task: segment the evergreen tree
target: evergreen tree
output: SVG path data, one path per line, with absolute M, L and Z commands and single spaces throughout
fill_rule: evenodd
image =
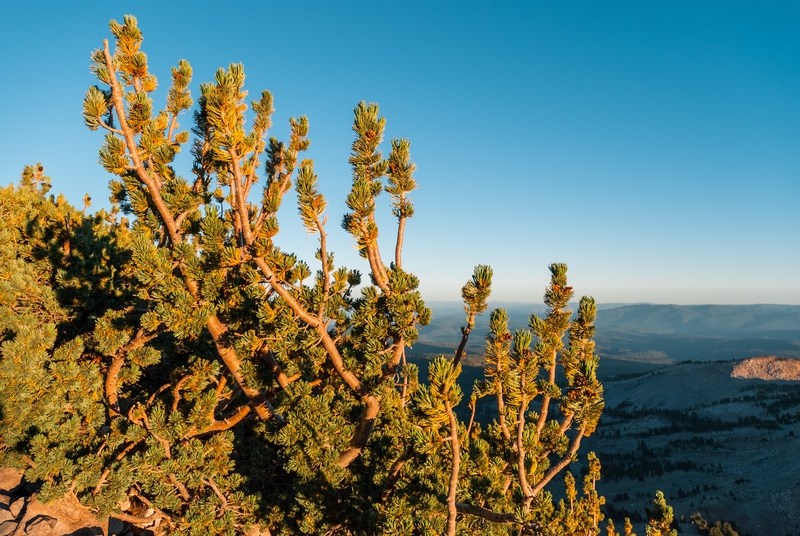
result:
M 460 365 L 476 316 L 486 311 L 493 271 L 480 265 L 462 289 L 466 322 L 455 354 L 431 362 L 426 385 L 419 382 L 417 366 L 406 362 L 405 351 L 431 316 L 418 291 L 418 280 L 402 263 L 405 225 L 415 211 L 409 195 L 416 187 L 408 140 L 392 139 L 388 158 L 380 152 L 386 124 L 376 105 L 361 103 L 355 108 L 351 188 L 342 227 L 351 234 L 367 267 L 367 284 L 358 270 L 337 266 L 328 245 L 326 201 L 319 190 L 313 162 L 300 156 L 309 146 L 307 118 L 291 118 L 288 142 L 271 137 L 272 95 L 265 91 L 248 105 L 243 66 L 234 63 L 201 86 L 194 113 L 192 178 L 184 178 L 172 167 L 176 154 L 190 142 L 190 132 L 180 129 L 179 117 L 194 105 L 189 88 L 193 69 L 182 59 L 174 69 L 164 109 L 156 112 L 151 96 L 158 82 L 150 71 L 135 17 L 109 23 L 116 43 L 94 51 L 92 70 L 100 83 L 85 94 L 84 119 L 89 129 L 105 131 L 99 162 L 111 173 L 112 211 L 88 215 L 47 194 L 49 183 L 40 166 L 25 169 L 21 185 L 0 191 L 0 213 L 7 224 L 0 232 L 0 419 L 0 463 L 26 468 L 26 478 L 41 481 L 44 500 L 72 493 L 86 508 L 162 532 L 181 534 L 231 534 L 251 531 L 269 534 L 599 534 L 603 499 L 596 490 L 601 465 L 592 453 L 580 498 L 568 466 L 576 460 L 582 439 L 594 432 L 604 404 L 594 340 L 595 300 L 582 297 L 575 319 L 567 306 L 574 294 L 563 263 L 550 265 L 551 281 L 545 291 L 546 317 L 530 316 L 529 329 L 510 334 L 505 310 L 492 311 L 485 352 L 485 379 L 474 386 L 469 402 L 474 418 L 461 423 L 454 410 L 461 402 Z M 314 267 L 275 246 L 279 209 L 290 188 L 295 188 L 302 225 L 319 240 Z M 386 191 L 397 226 L 388 265 L 378 242 L 377 198 Z M 499 414 L 486 428 L 474 420 L 475 404 L 488 396 Z M 556 505 L 546 487 L 563 473 L 568 499 Z M 253 186 L 263 181 L 259 203 L 254 202 Z
M 710 536 L 738 536 L 738 533 L 730 522 L 716 521 L 713 525 L 706 521 L 699 512 L 697 512 L 691 515 L 691 521 L 699 530 L 702 534 L 706 534 Z
M 636 535 L 633 531 L 633 526 L 629 518 L 625 518 L 625 524 L 624 526 L 625 536 L 636 536 Z
M 673 521 L 673 509 L 666 502 L 663 492 L 657 491 L 654 498 L 654 505 L 652 509 L 646 509 L 646 515 L 649 521 L 646 531 L 647 536 L 677 536 L 677 530 L 671 528 Z

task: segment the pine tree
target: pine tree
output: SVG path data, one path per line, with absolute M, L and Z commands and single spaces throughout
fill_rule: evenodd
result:
M 388 158 L 381 153 L 386 123 L 375 104 L 360 103 L 354 110 L 351 188 L 341 226 L 352 235 L 367 268 L 366 283 L 358 270 L 337 266 L 328 247 L 327 202 L 319 190 L 313 162 L 300 156 L 309 146 L 309 120 L 293 118 L 288 142 L 269 137 L 274 101 L 266 90 L 248 105 L 244 69 L 238 63 L 217 71 L 213 82 L 201 84 L 194 114 L 192 178 L 183 178 L 172 165 L 192 135 L 179 127 L 179 116 L 192 108 L 190 63 L 182 60 L 173 70 L 164 110 L 156 111 L 151 97 L 158 83 L 150 71 L 135 17 L 109 23 L 115 43 L 94 51 L 92 70 L 99 82 L 84 98 L 84 120 L 89 129 L 105 131 L 99 161 L 111 175 L 112 211 L 90 215 L 52 196 L 41 166 L 26 168 L 20 185 L 0 191 L 0 213 L 7 224 L 0 232 L 0 420 L 0 463 L 26 468 L 26 478 L 41 481 L 44 500 L 72 493 L 84 507 L 160 532 L 180 534 L 230 534 L 257 531 L 267 534 L 599 534 L 603 499 L 596 490 L 601 464 L 592 453 L 580 497 L 568 467 L 575 460 L 583 438 L 593 433 L 604 405 L 593 338 L 596 307 L 593 298 L 581 298 L 576 318 L 567 307 L 573 296 L 564 264 L 550 265 L 551 281 L 545 291 L 546 317 L 530 316 L 529 329 L 510 334 L 505 310 L 492 310 L 485 350 L 485 379 L 474 386 L 469 402 L 473 417 L 465 424 L 455 414 L 464 394 L 458 382 L 468 339 L 491 294 L 492 268 L 479 265 L 462 290 L 466 320 L 461 340 L 451 357 L 440 356 L 430 364 L 427 384 L 419 382 L 417 367 L 405 360 L 405 352 L 432 315 L 420 297 L 417 278 L 403 267 L 404 228 L 415 211 L 409 195 L 417 187 L 408 139 L 392 139 Z M 289 190 L 296 190 L 302 224 L 319 241 L 314 267 L 275 246 L 279 210 Z M 392 254 L 384 261 L 375 214 L 384 191 L 397 221 Z M 485 396 L 497 407 L 497 420 L 485 427 L 474 421 L 476 403 Z M 563 473 L 569 500 L 554 504 L 547 486 Z M 252 188 L 263 181 L 259 203 Z
M 666 502 L 663 492 L 657 491 L 654 498 L 654 505 L 652 509 L 646 509 L 646 515 L 649 521 L 646 531 L 647 536 L 677 536 L 677 530 L 671 528 L 673 521 L 673 509 Z
M 625 536 L 636 536 L 636 535 L 633 531 L 633 526 L 629 518 L 625 518 L 625 522 L 624 526 Z

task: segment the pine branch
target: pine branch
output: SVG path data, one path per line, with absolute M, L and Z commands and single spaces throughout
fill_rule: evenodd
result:
M 386 480 L 383 487 L 381 495 L 381 502 L 386 502 L 393 490 L 399 478 L 400 472 L 405 463 L 412 458 L 414 452 L 413 445 L 409 444 L 397 459 L 393 463 L 388 471 Z
M 145 440 L 140 438 L 139 440 L 132 442 L 115 457 L 113 461 L 115 463 L 119 462 L 137 446 Z M 95 496 L 99 493 L 106 481 L 108 476 L 112 470 L 110 466 L 103 470 L 103 472 L 93 490 L 92 494 Z
M 269 420 L 274 418 L 281 422 L 282 419 L 274 410 L 264 394 L 259 390 L 249 386 L 241 371 L 241 363 L 230 339 L 227 328 L 216 315 L 210 315 L 207 322 L 206 326 L 214 341 L 218 354 L 237 383 L 248 398 L 259 418 L 263 420 Z
M 171 459 L 171 446 L 168 440 L 155 433 L 152 429 L 150 425 L 149 420 L 144 410 L 142 410 L 141 413 L 143 423 L 145 428 L 161 445 L 165 455 L 166 459 Z
M 519 524 L 518 518 L 512 513 L 498 513 L 488 509 L 464 503 L 456 503 L 457 511 L 464 514 L 480 517 L 491 522 L 501 524 Z
M 168 476 L 170 482 L 176 489 L 183 500 L 188 503 L 191 499 L 191 496 L 188 491 L 184 484 L 179 481 L 174 473 L 170 473 Z
M 529 403 L 523 389 L 523 394 L 518 413 L 516 445 L 518 470 L 518 476 L 523 493 L 526 498 L 533 496 L 533 492 L 528 482 L 526 464 L 525 459 L 526 455 L 526 451 L 523 438 L 525 422 L 525 412 Z M 520 378 L 521 387 L 525 385 L 525 376 L 523 372 Z
M 362 411 L 358 424 L 347 449 L 340 454 L 336 464 L 340 467 L 346 468 L 359 456 L 366 445 L 374 427 L 375 421 L 380 411 L 380 399 L 372 395 L 365 395 L 361 398 L 364 405 Z
M 444 400 L 445 406 L 449 422 L 450 432 L 451 448 L 453 459 L 446 502 L 448 511 L 446 530 L 446 536 L 455 536 L 456 532 L 456 519 L 457 515 L 456 496 L 461 457 L 460 456 L 460 446 L 458 438 L 458 428 L 455 416 L 449 400 Z
M 327 323 L 323 323 L 320 319 L 306 310 L 292 294 L 281 284 L 276 275 L 263 257 L 254 257 L 254 261 L 270 285 L 287 303 L 297 317 L 311 327 L 315 328 L 334 368 L 343 380 L 353 392 L 363 398 L 369 396 L 363 388 L 361 381 L 350 371 L 345 368 L 344 363 L 338 348 L 327 330 Z
M 536 428 L 536 440 L 539 441 L 543 429 L 546 423 L 547 417 L 549 412 L 549 408 L 551 397 L 547 392 L 542 397 L 540 412 Z M 556 357 L 556 350 L 551 350 L 551 362 L 552 364 L 549 369 L 548 382 L 551 386 L 556 385 L 556 370 L 557 366 Z
M 395 375 L 399 366 L 405 355 L 405 337 L 399 336 L 397 340 L 392 343 L 390 349 L 392 357 L 383 372 L 383 378 L 387 379 Z
M 172 390 L 173 396 L 172 411 L 174 412 L 178 410 L 178 406 L 181 399 L 180 390 L 185 383 L 192 378 L 192 374 L 190 374 L 183 377 L 175 383 Z
M 565 416 L 559 428 L 557 435 L 559 437 L 563 436 L 569 429 L 573 421 L 575 415 L 574 411 Z M 547 457 L 553 450 L 552 448 L 542 452 L 539 456 L 539 459 L 543 459 Z
M 504 438 L 507 442 L 511 443 L 511 434 L 506 421 L 505 412 L 505 405 L 502 381 L 498 381 L 496 397 L 498 412 L 498 421 Z M 500 368 L 498 366 L 498 373 L 500 372 Z
M 140 157 L 134 134 L 127 121 L 122 94 L 109 48 L 108 41 L 104 39 L 104 51 L 105 63 L 108 70 L 113 102 L 128 150 L 139 178 L 145 185 L 174 246 L 182 244 L 182 234 L 160 193 L 160 182 L 150 175 L 144 166 Z M 250 400 L 258 416 L 263 420 L 271 419 L 275 414 L 263 393 L 249 386 L 240 371 L 241 363 L 227 334 L 227 328 L 215 314 L 208 317 L 207 326 L 221 359 Z M 188 276 L 181 263 L 181 273 L 188 290 L 195 300 L 201 302 L 198 282 Z M 249 223 L 245 228 L 249 233 Z
M 154 177 L 150 176 L 141 159 L 133 131 L 129 126 L 123 100 L 123 94 L 118 81 L 116 71 L 109 48 L 108 40 L 103 40 L 103 49 L 106 67 L 108 71 L 113 103 L 124 139 L 138 177 L 145 185 L 161 217 L 173 244 L 181 244 L 182 238 L 174 220 L 160 193 L 161 183 Z
M 125 357 L 128 353 L 141 347 L 161 333 L 162 329 L 160 328 L 154 332 L 148 332 L 143 329 L 139 329 L 135 337 L 116 352 L 106 374 L 105 387 L 106 398 L 108 402 L 109 417 L 113 417 L 121 415 L 120 410 L 118 396 L 118 380 L 119 374 L 125 362 Z
M 568 465 L 571 463 L 580 446 L 581 441 L 585 433 L 585 428 L 582 426 L 571 442 L 569 449 L 562 459 L 550 468 L 535 486 L 532 491 L 530 499 L 526 498 L 529 502 L 534 497 L 561 471 Z
M 398 269 L 402 269 L 402 252 L 404 240 L 404 233 L 407 216 L 400 216 L 398 219 L 398 224 L 396 241 L 395 250 L 395 265 Z
M 228 501 L 218 488 L 210 478 L 206 479 L 203 479 L 203 483 L 209 486 L 213 490 L 215 494 L 221 502 L 222 510 L 217 517 L 221 517 L 228 508 Z
M 275 377 L 282 388 L 286 389 L 293 380 L 286 376 L 271 349 L 267 345 L 263 345 L 259 350 L 259 355 L 264 362 L 269 366 L 271 372 Z
M 463 357 L 465 349 L 470 333 L 474 326 L 474 322 L 475 314 L 469 316 L 468 322 L 466 327 L 462 327 L 462 337 L 458 347 L 455 353 L 453 361 L 454 365 L 458 365 Z
M 464 310 L 467 315 L 467 325 L 461 328 L 462 336 L 461 340 L 453 360 L 454 365 L 458 365 L 463 357 L 469 336 L 475 325 L 475 317 L 485 311 L 487 307 L 487 301 L 491 293 L 492 269 L 486 265 L 476 265 L 472 278 L 461 288 L 461 293 L 464 304 Z
M 405 407 L 407 402 L 409 382 L 409 378 L 407 374 L 403 374 L 403 381 L 401 389 L 401 403 L 402 407 Z M 401 360 L 401 364 L 405 367 L 406 363 L 405 346 L 403 346 L 402 351 Z
M 251 413 L 252 407 L 249 405 L 243 405 L 237 409 L 234 413 L 220 420 L 213 420 L 211 424 L 202 430 L 191 430 L 184 435 L 184 439 L 188 439 L 194 437 L 214 432 L 219 432 L 227 430 L 235 426 Z

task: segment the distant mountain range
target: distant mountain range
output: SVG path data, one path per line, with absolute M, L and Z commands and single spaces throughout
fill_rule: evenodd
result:
M 705 337 L 730 337 L 737 338 L 758 337 L 783 338 L 787 337 L 800 338 L 800 305 L 675 305 L 635 304 L 605 309 L 598 312 L 597 326 L 599 331 L 606 330 L 623 331 L 654 334 L 671 334 L 694 335 Z
M 762 355 L 776 355 L 784 357 L 800 357 L 800 305 L 673 305 L 651 304 L 599 304 L 596 339 L 600 355 L 607 360 L 613 360 L 661 365 L 689 360 L 704 361 L 739 359 Z M 440 347 L 440 353 L 456 345 L 461 338 L 460 329 L 465 322 L 465 316 L 461 305 L 456 303 L 435 302 L 428 305 L 433 309 L 433 322 L 420 330 L 420 343 L 425 347 L 415 353 L 432 353 L 426 345 Z M 543 304 L 490 303 L 490 309 L 501 307 L 507 309 L 511 331 L 527 328 L 531 313 L 546 314 Z M 485 335 L 488 331 L 489 310 L 478 318 L 468 346 L 468 353 L 481 354 Z

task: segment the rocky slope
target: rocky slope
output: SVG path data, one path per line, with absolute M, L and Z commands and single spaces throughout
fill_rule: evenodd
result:
M 800 381 L 800 360 L 796 359 L 781 358 L 773 356 L 763 356 L 744 360 L 734 366 L 732 373 L 732 378 L 751 379 L 758 379 L 768 381 L 778 380 L 787 381 Z

